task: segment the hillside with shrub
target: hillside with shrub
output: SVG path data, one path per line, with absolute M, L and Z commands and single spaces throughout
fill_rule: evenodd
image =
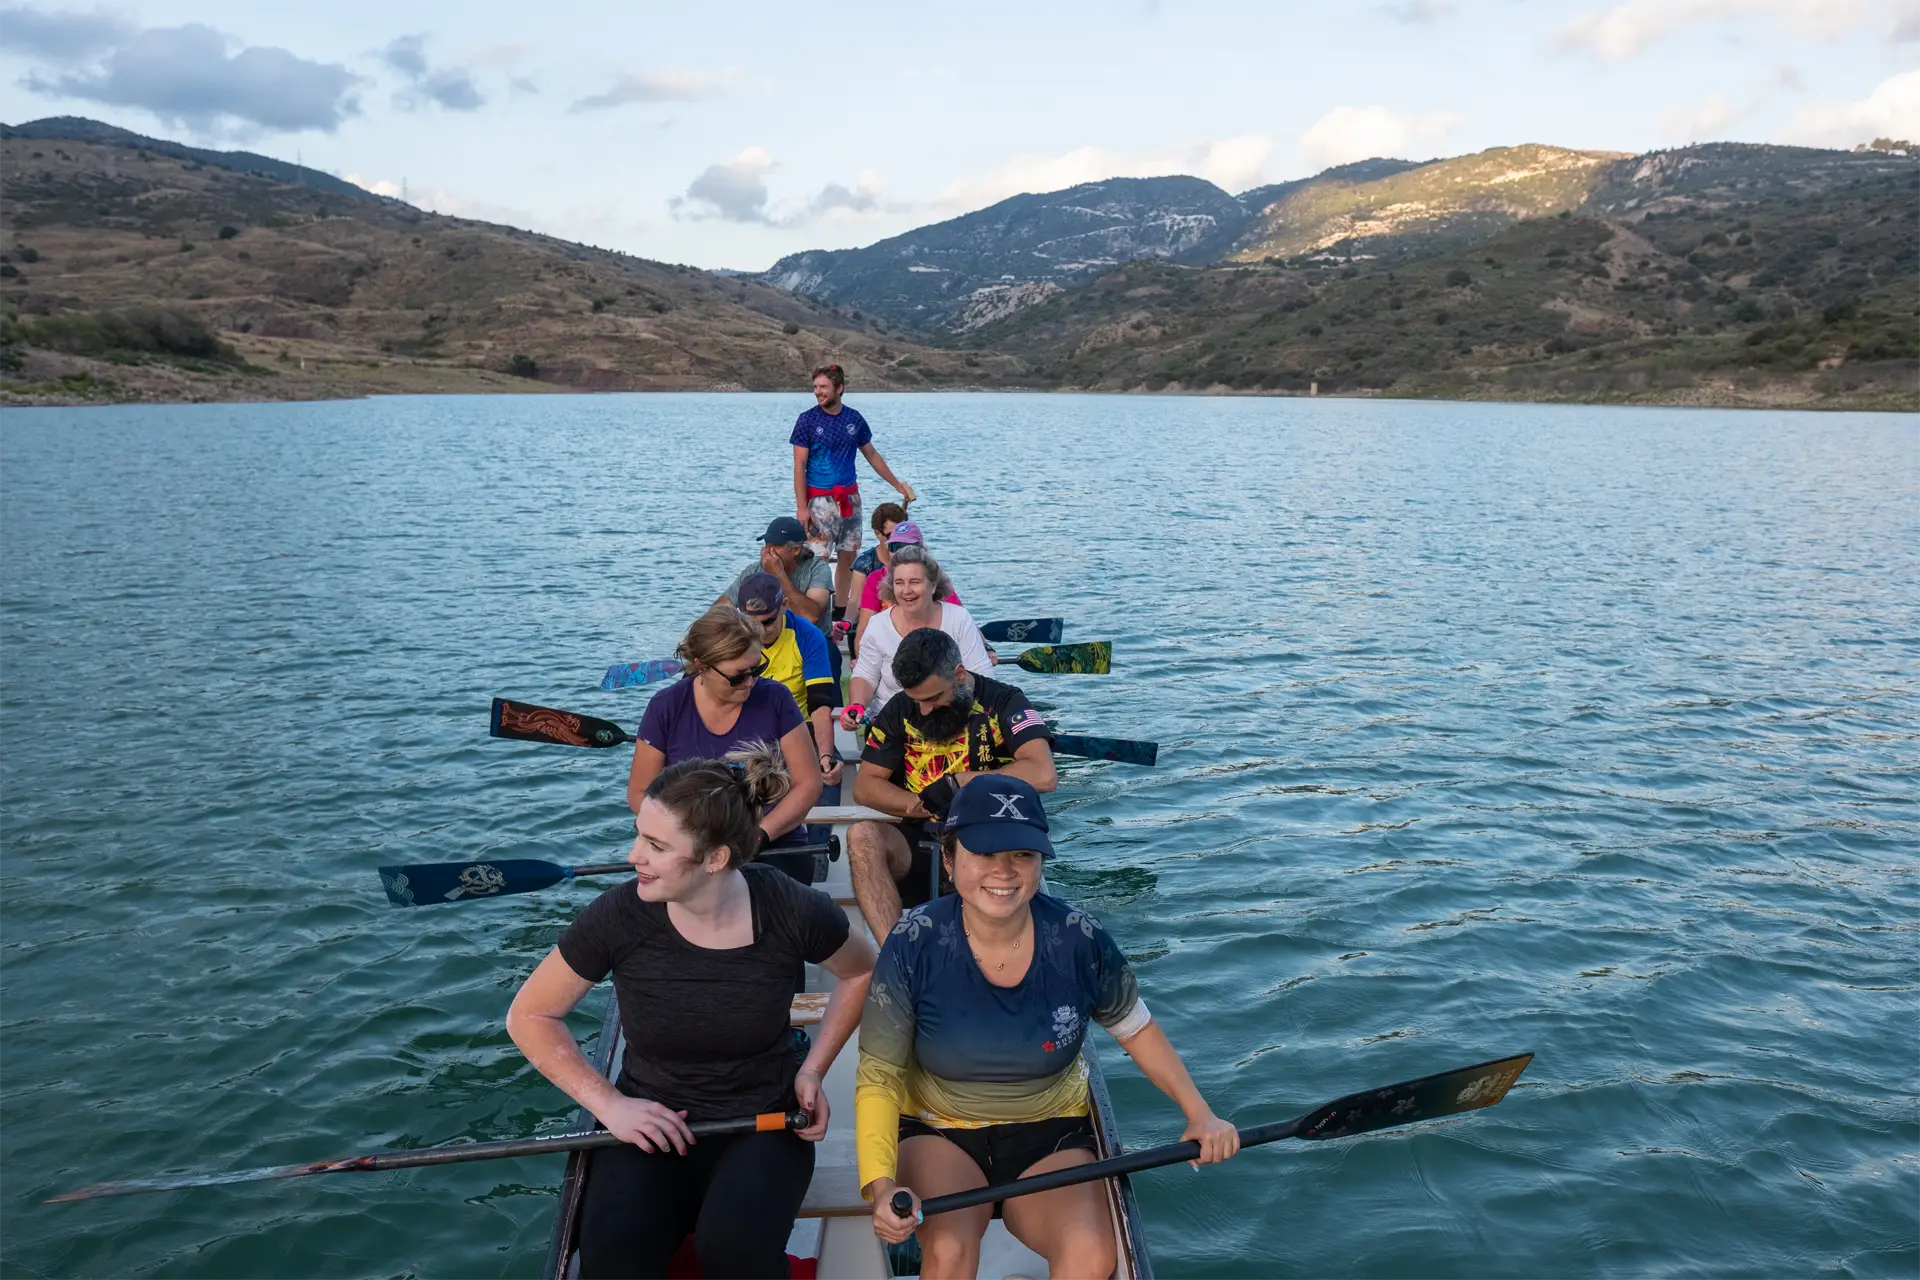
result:
M 262 173 L 259 157 L 161 144 L 87 121 L 50 121 L 0 136 L 0 390 L 25 399 L 254 399 L 349 395 L 378 391 L 794 388 L 813 364 L 837 360 L 864 389 L 991 384 L 1021 375 L 1016 359 L 929 349 L 764 284 L 582 246 L 513 228 L 432 214 L 290 165 Z
M 1905 157 L 1721 145 L 1609 163 L 1576 211 L 1514 221 L 1470 243 L 1422 251 L 1404 243 L 1373 257 L 1349 240 L 1288 258 L 1191 269 L 1160 262 L 1134 262 L 968 336 L 970 341 L 1025 358 L 1048 385 L 1104 390 L 1224 390 L 1497 398 L 1920 407 L 1920 166 Z

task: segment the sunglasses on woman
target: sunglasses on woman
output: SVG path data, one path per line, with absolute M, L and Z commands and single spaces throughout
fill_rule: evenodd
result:
M 710 668 L 712 673 L 724 680 L 730 688 L 737 688 L 742 684 L 765 673 L 769 664 L 767 659 L 763 657 L 754 667 L 734 674 L 729 674 L 716 668 Z

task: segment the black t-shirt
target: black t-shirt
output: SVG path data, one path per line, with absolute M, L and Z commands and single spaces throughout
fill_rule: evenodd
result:
M 952 801 L 955 786 L 948 776 L 964 770 L 977 772 L 1001 769 L 1012 763 L 1019 748 L 1031 741 L 1052 741 L 1049 728 L 1018 687 L 974 675 L 974 698 L 962 733 L 948 740 L 931 740 L 907 720 L 914 707 L 914 701 L 904 690 L 891 698 L 869 728 L 862 761 L 887 769 L 893 782 L 920 797 L 929 810 L 942 817 Z
M 596 983 L 611 973 L 627 1043 L 616 1086 L 623 1094 L 655 1100 L 696 1120 L 728 1118 L 790 1109 L 798 1060 L 789 1020 L 795 972 L 801 962 L 821 963 L 838 951 L 850 935 L 847 917 L 832 899 L 769 867 L 749 863 L 741 868 L 749 886 L 754 942 L 738 949 L 706 949 L 689 944 L 670 923 L 665 904 L 641 901 L 631 881 L 605 890 L 563 933 L 556 944 L 565 962 L 582 978 Z

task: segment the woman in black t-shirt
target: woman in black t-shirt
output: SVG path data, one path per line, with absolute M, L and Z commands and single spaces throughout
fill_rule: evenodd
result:
M 638 836 L 628 856 L 638 879 L 606 890 L 577 918 L 521 988 L 506 1019 L 511 1036 L 537 1070 L 599 1119 L 624 1145 L 594 1151 L 581 1225 L 581 1276 L 658 1276 L 689 1233 L 708 1277 L 786 1275 L 785 1244 L 811 1178 L 815 1149 L 830 1120 L 822 1078 L 859 1021 L 875 956 L 871 940 L 850 933 L 845 913 L 829 897 L 751 860 L 760 815 L 789 785 L 776 747 L 757 743 L 722 760 L 687 761 L 667 767 L 649 783 L 635 820 Z M 594 985 L 611 973 L 627 1043 L 616 1083 L 609 1083 L 585 1058 L 563 1020 Z M 839 980 L 803 1064 L 788 1022 L 794 974 L 802 961 L 820 963 Z M 791 1110 L 796 1104 L 812 1116 L 806 1129 L 694 1140 L 686 1122 Z

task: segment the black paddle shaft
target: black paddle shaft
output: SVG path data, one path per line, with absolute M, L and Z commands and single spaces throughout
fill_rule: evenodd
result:
M 1295 1137 L 1312 1141 L 1351 1136 L 1498 1104 L 1532 1059 L 1530 1052 L 1342 1097 L 1293 1119 L 1238 1130 L 1243 1148 Z M 921 1203 L 923 1217 L 1196 1159 L 1202 1150 L 1197 1142 L 1185 1141 L 981 1188 L 935 1197 Z M 912 1211 L 911 1196 L 900 1190 L 888 1201 L 896 1216 L 905 1217 Z
M 368 1172 L 550 1154 L 619 1145 L 622 1140 L 604 1129 L 587 1132 L 456 1145 L 409 1151 L 387 1151 L 337 1160 L 268 1167 L 222 1173 L 170 1175 L 145 1179 L 97 1183 L 49 1199 L 48 1203 L 73 1201 L 342 1172 Z M 795 1111 L 712 1121 L 690 1122 L 688 1127 L 696 1139 L 779 1129 L 803 1129 L 810 1120 L 806 1111 Z

